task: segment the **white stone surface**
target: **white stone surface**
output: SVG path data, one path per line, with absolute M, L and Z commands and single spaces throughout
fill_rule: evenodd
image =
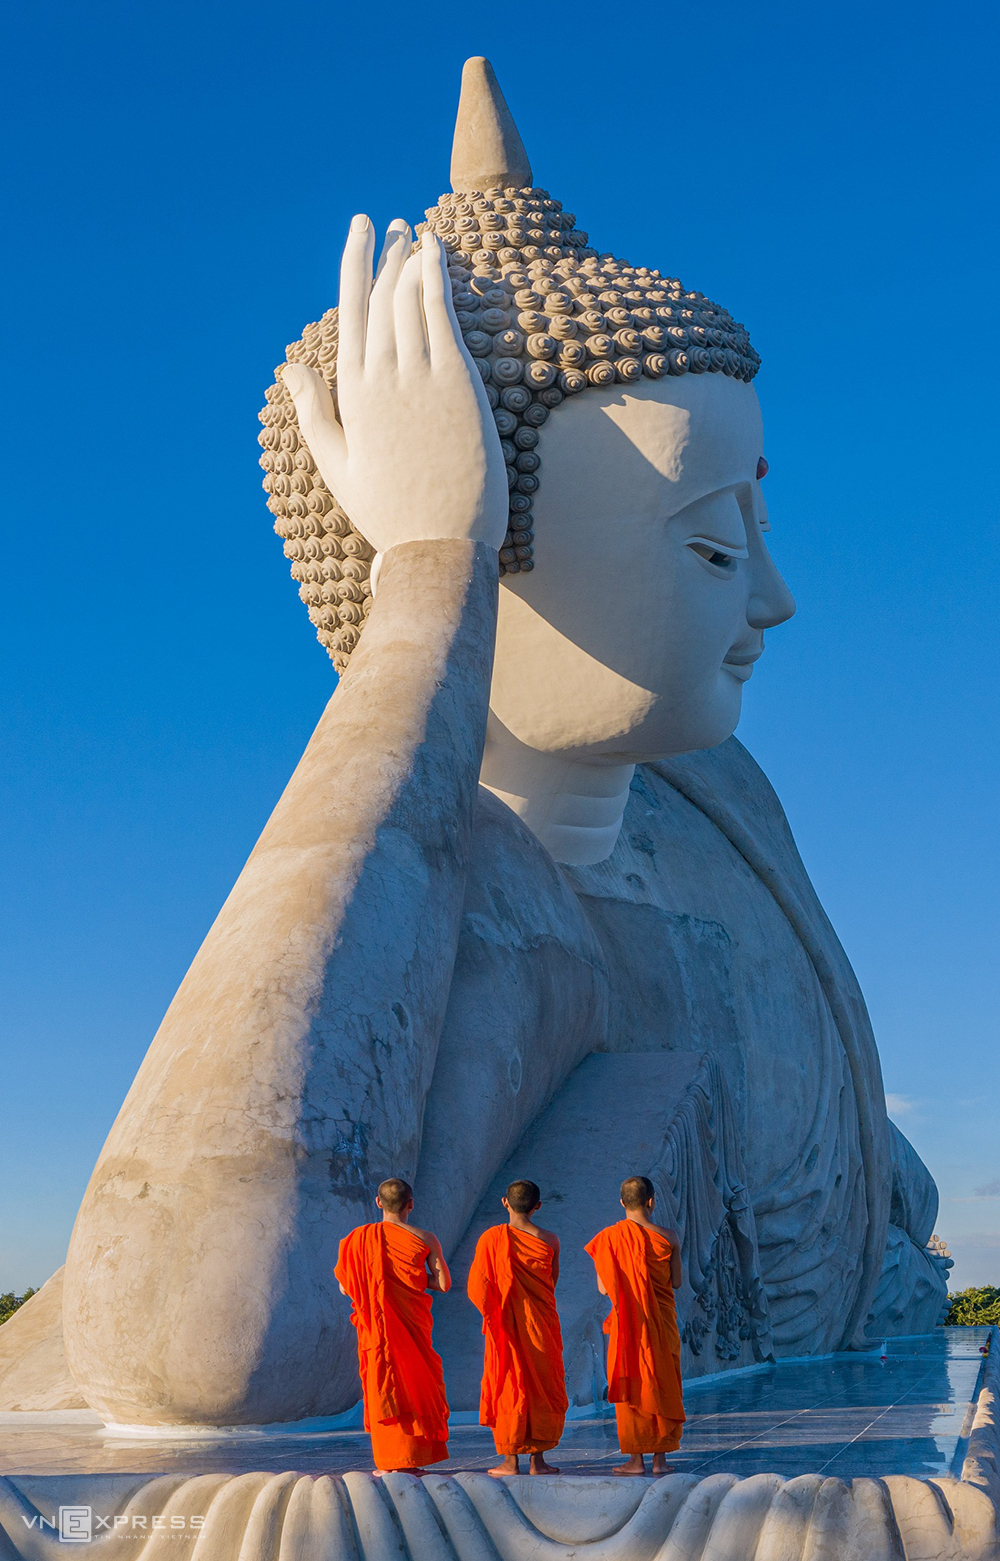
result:
M 120 1527 L 74 1547 L 72 1554 L 112 1561 L 135 1554 L 140 1534 L 145 1561 L 160 1561 L 183 1548 L 190 1561 L 822 1561 L 999 1561 L 996 1507 L 986 1493 L 957 1479 L 922 1480 L 904 1477 L 843 1481 L 814 1474 L 786 1480 L 779 1475 L 672 1475 L 657 1479 L 523 1477 L 500 1481 L 483 1474 L 373 1477 L 359 1473 L 339 1477 L 260 1473 L 235 1476 L 162 1477 L 148 1482 L 86 1478 L 0 1480 L 0 1544 L 12 1561 L 64 1561 L 69 1549 L 51 1530 L 38 1530 L 39 1516 L 55 1516 L 54 1505 L 76 1505 L 125 1519 Z
M 63 1273 L 61 1268 L 0 1327 L 0 1411 L 46 1412 L 87 1408 L 87 1404 L 70 1375 L 66 1364 L 62 1333 Z

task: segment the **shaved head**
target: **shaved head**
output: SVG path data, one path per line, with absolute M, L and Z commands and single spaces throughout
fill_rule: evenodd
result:
M 644 1176 L 632 1176 L 625 1179 L 621 1185 L 620 1194 L 621 1201 L 625 1208 L 635 1210 L 645 1207 L 655 1196 L 655 1190 L 652 1181 Z
M 402 1213 L 413 1198 L 413 1190 L 410 1184 L 401 1178 L 389 1178 L 381 1183 L 378 1189 L 378 1198 L 384 1210 L 396 1214 Z
M 540 1188 L 531 1180 L 519 1179 L 510 1184 L 506 1193 L 506 1200 L 511 1210 L 516 1213 L 529 1214 L 540 1205 Z

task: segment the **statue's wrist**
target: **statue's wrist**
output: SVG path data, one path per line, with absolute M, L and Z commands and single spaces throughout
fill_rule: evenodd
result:
M 380 580 L 387 565 L 405 568 L 408 557 L 426 559 L 430 551 L 438 550 L 444 560 L 464 551 L 471 551 L 476 565 L 492 572 L 497 566 L 498 549 L 489 542 L 479 538 L 428 537 L 424 538 L 411 538 L 394 544 L 383 552 L 377 552 L 372 561 L 370 577 L 373 597 L 377 594 Z

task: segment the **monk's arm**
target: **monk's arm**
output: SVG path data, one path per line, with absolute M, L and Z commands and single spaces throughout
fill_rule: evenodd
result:
M 349 1245 L 351 1238 L 346 1236 L 339 1245 L 337 1262 L 334 1269 L 334 1276 L 337 1281 L 340 1294 L 351 1300 L 350 1294 L 343 1281 L 348 1271 L 345 1262 L 345 1248 Z
M 558 1283 L 560 1268 L 560 1245 L 558 1237 L 553 1236 L 553 1254 L 552 1273 L 554 1285 Z
M 592 1243 L 589 1243 L 585 1249 L 593 1262 L 595 1266 L 595 1272 L 596 1282 L 599 1293 L 603 1296 L 608 1296 L 608 1292 L 601 1278 L 594 1247 L 595 1249 L 601 1237 L 595 1237 Z
M 488 1237 L 484 1235 L 477 1244 L 467 1283 L 467 1295 L 474 1306 L 485 1318 L 491 1288 L 490 1273 L 490 1266 L 486 1258 L 484 1247 Z
M 668 1229 L 667 1234 L 672 1246 L 670 1265 L 671 1285 L 675 1292 L 680 1289 L 683 1281 L 682 1263 L 679 1234 L 675 1231 Z
M 451 1276 L 439 1242 L 436 1237 L 428 1236 L 428 1242 L 431 1248 L 427 1261 L 427 1266 L 429 1274 L 428 1288 L 445 1294 L 451 1289 Z

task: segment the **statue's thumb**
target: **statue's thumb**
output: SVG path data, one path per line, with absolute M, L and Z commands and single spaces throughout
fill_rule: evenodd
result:
M 317 371 L 298 363 L 286 363 L 279 372 L 293 402 L 300 432 L 327 486 L 336 494 L 347 453 L 345 435 L 337 419 L 333 397 L 325 381 Z

